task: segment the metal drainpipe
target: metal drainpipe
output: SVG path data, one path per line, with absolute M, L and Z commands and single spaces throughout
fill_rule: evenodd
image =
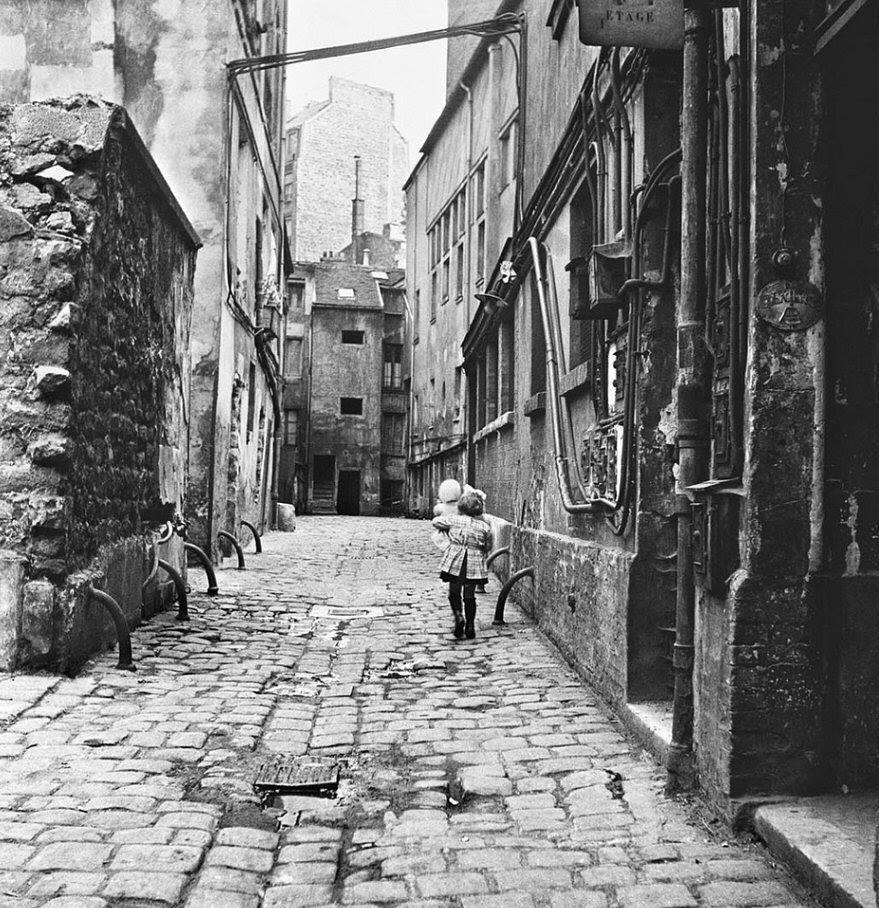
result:
M 668 789 L 677 790 L 692 787 L 694 626 L 696 590 L 693 561 L 691 501 L 686 489 L 704 478 L 707 471 L 707 401 L 708 361 L 704 332 L 708 94 L 708 43 L 711 14 L 704 8 L 686 8 L 684 14 L 682 130 L 682 219 L 681 286 L 677 309 L 677 366 L 678 466 L 677 489 L 677 569 L 676 634 L 674 648 L 674 691 L 672 741 L 668 757 Z

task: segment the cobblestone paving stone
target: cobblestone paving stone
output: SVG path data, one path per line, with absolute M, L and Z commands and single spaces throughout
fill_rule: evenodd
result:
M 248 571 L 221 570 L 219 598 L 192 594 L 188 626 L 163 614 L 133 634 L 137 673 L 117 671 L 112 653 L 92 661 L 74 678 L 17 675 L 0 683 L 0 908 L 184 905 L 188 908 L 417 905 L 421 908 L 655 908 L 794 905 L 803 900 L 784 874 L 751 846 L 715 841 L 704 827 L 689 823 L 683 806 L 662 796 L 662 773 L 636 748 L 535 627 L 510 608 L 508 627 L 490 626 L 492 596 L 482 596 L 477 640 L 455 642 L 425 523 L 361 518 L 304 518 L 296 533 L 266 536 L 263 555 L 248 555 Z M 251 787 L 258 765 L 273 753 L 338 758 L 343 772 L 337 799 L 290 797 L 263 810 Z M 467 796 L 456 806 L 447 797 L 461 781 Z M 203 589 L 203 574 L 191 572 L 192 590 Z

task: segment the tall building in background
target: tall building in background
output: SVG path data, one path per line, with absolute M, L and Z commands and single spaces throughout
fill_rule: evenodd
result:
M 394 99 L 390 92 L 332 77 L 329 100 L 309 105 L 288 123 L 285 191 L 287 227 L 294 242 L 296 263 L 287 286 L 291 304 L 285 331 L 286 346 L 283 403 L 284 436 L 279 467 L 281 496 L 301 512 L 362 514 L 401 513 L 405 506 L 411 316 L 404 286 L 403 185 L 408 165 L 408 147 L 393 123 Z
M 278 337 L 284 312 L 285 248 L 281 184 L 284 69 L 238 77 L 229 105 L 227 62 L 241 58 L 281 52 L 286 46 L 286 2 L 282 0 L 234 0 L 215 4 L 171 2 L 156 5 L 152 0 L 53 0 L 49 17 L 46 5 L 17 0 L 0 0 L 0 20 L 4 27 L 4 58 L 0 75 L 0 101 L 16 102 L 85 93 L 123 104 L 203 243 L 196 268 L 191 341 L 192 368 L 188 412 L 190 447 L 186 508 L 192 539 L 209 548 L 220 528 L 236 532 L 241 518 L 260 523 L 269 517 L 277 422 L 280 406 Z
M 325 253 L 342 250 L 351 240 L 351 200 L 355 193 L 354 157 L 359 156 L 362 162 L 360 197 L 363 202 L 363 231 L 397 241 L 402 241 L 405 217 L 403 186 L 408 170 L 408 144 L 394 124 L 394 96 L 388 91 L 332 76 L 327 100 L 309 104 L 287 122 L 287 156 L 285 166 L 285 189 L 288 229 L 293 257 L 298 261 L 318 261 Z

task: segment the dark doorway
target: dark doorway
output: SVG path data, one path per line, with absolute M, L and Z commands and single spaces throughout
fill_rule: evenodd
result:
M 334 501 L 335 497 L 335 457 L 331 455 L 315 455 L 313 466 L 313 511 L 317 514 L 335 513 Z
M 879 540 L 875 529 L 879 522 L 879 313 L 879 23 L 879 7 L 868 3 L 823 52 L 827 96 L 829 156 L 825 220 L 827 260 L 826 285 L 826 419 L 824 528 L 825 566 L 823 608 L 824 624 L 818 633 L 826 667 L 825 754 L 832 790 L 876 788 L 879 784 L 879 684 L 876 679 L 879 662 Z
M 360 515 L 360 471 L 340 470 L 338 482 L 337 510 L 339 514 L 350 515 Z

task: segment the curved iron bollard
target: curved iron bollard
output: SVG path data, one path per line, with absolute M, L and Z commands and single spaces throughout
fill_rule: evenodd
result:
M 182 621 L 189 620 L 187 593 L 186 586 L 181 575 L 176 568 L 163 559 L 158 559 L 158 566 L 164 570 L 173 580 L 177 594 L 178 604 L 178 612 L 177 619 Z
M 160 537 L 156 540 L 156 544 L 163 544 L 168 542 L 173 536 L 175 531 L 175 527 L 171 521 L 167 521 L 165 525 L 165 529 Z
M 141 588 L 142 600 L 146 592 L 146 589 L 156 575 L 159 565 L 158 553 L 156 544 L 151 544 L 152 562 L 151 567 L 147 577 L 143 583 Z
M 486 560 L 486 568 L 489 568 L 494 561 L 501 556 L 505 554 L 509 554 L 511 548 L 507 547 L 502 547 L 490 553 Z
M 119 655 L 117 668 L 130 671 L 136 671 L 132 658 L 130 631 L 126 617 L 116 600 L 104 591 L 96 589 L 90 584 L 87 590 L 87 597 L 93 599 L 103 605 L 112 619 L 116 630 Z
M 251 522 L 241 519 L 240 524 L 250 530 L 253 536 L 255 544 L 255 553 L 262 553 L 262 547 L 260 535 L 253 524 Z
M 244 570 L 246 566 L 243 550 L 234 535 L 225 531 L 220 530 L 218 533 L 218 538 L 222 537 L 228 539 L 236 551 L 238 560 L 238 570 Z
M 207 596 L 213 596 L 217 595 L 219 591 L 216 576 L 213 565 L 209 557 L 204 550 L 192 543 L 184 542 L 184 550 L 193 554 L 207 573 L 208 588 L 206 592 Z
M 527 567 L 514 572 L 503 586 L 499 594 L 496 607 L 493 623 L 496 625 L 505 624 L 504 616 L 504 612 L 506 601 L 514 585 L 521 579 L 525 577 L 529 577 L 534 578 L 534 567 Z

